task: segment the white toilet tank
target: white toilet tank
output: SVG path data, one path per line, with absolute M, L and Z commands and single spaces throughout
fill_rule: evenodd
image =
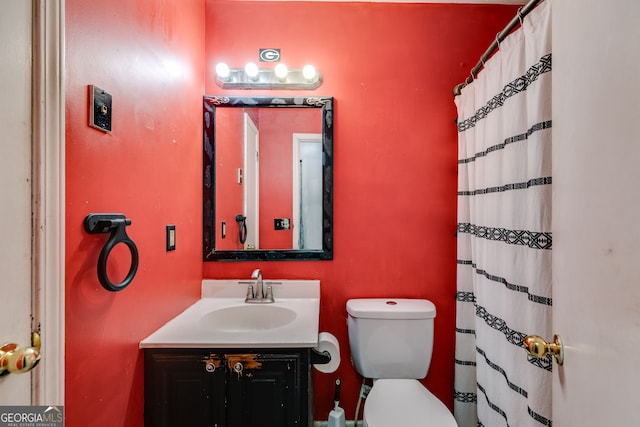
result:
M 365 378 L 380 379 L 388 378 L 401 379 L 421 379 L 427 375 L 431 359 L 433 346 L 433 328 L 436 309 L 432 302 L 425 299 L 369 298 L 367 299 L 352 299 L 347 301 L 349 343 L 351 351 L 352 360 L 356 370 Z

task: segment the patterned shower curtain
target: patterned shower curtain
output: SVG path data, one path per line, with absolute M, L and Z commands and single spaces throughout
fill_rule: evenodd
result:
M 535 334 L 547 339 L 551 336 L 551 180 L 551 0 L 545 0 L 524 18 L 520 28 L 500 43 L 498 52 L 489 59 L 475 80 L 457 96 L 459 149 L 458 158 L 458 224 L 455 401 L 455 417 L 460 427 L 551 426 L 551 357 L 533 360 L 522 347 L 525 336 Z

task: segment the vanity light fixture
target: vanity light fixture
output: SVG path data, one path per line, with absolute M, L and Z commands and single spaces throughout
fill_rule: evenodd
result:
M 282 63 L 278 63 L 274 68 L 260 68 L 254 63 L 249 63 L 243 68 L 230 68 L 226 63 L 218 63 L 215 68 L 216 80 L 216 84 L 223 89 L 314 89 L 318 87 L 322 84 L 322 75 L 311 65 L 307 65 L 301 69 L 288 69 L 286 65 Z
M 304 78 L 308 81 L 312 81 L 318 74 L 314 66 L 312 65 L 307 65 L 303 68 L 302 73 Z
M 282 63 L 280 63 L 275 66 L 274 71 L 275 74 L 279 81 L 286 81 L 289 71 L 286 65 Z
M 224 80 L 228 79 L 230 74 L 230 69 L 227 64 L 223 63 L 218 63 L 216 66 L 216 76 Z
M 260 71 L 258 67 L 255 63 L 251 62 L 250 62 L 246 64 L 244 68 L 244 72 L 248 78 L 252 81 L 257 81 L 259 77 L 259 73 Z

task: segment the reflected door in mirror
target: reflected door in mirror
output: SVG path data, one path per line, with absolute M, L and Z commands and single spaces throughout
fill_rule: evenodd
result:
M 295 133 L 293 137 L 294 167 L 293 194 L 294 216 L 293 227 L 293 248 L 318 250 L 322 249 L 322 134 L 301 134 Z

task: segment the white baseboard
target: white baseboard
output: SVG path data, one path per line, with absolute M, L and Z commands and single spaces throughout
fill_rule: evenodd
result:
M 314 427 L 327 427 L 327 421 L 314 421 L 313 426 Z M 346 423 L 346 427 L 355 427 L 355 424 L 353 420 L 347 420 Z M 363 424 L 362 421 L 358 421 L 358 427 L 362 427 Z

